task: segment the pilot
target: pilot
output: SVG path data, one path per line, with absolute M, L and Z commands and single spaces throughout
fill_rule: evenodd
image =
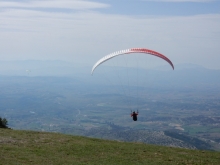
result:
M 134 110 L 132 114 L 131 112 L 131 117 L 133 117 L 133 120 L 136 121 L 137 121 L 138 110 L 137 112 L 137 114 Z

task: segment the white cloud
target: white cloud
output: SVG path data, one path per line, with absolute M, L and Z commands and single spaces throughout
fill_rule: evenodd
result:
M 0 2 L 0 7 L 3 8 L 54 8 L 71 9 L 76 9 L 78 10 L 87 9 L 104 8 L 109 6 L 106 4 L 99 3 L 86 1 L 80 0 L 43 0 L 29 0 L 31 1 L 14 2 L 10 2 L 6 1 Z
M 32 10 L 14 9 L 8 9 L 0 12 L 0 59 L 5 60 L 18 59 L 58 59 L 79 62 L 86 61 L 92 66 L 95 61 L 102 56 L 115 51 L 132 47 L 144 47 L 158 51 L 168 56 L 175 64 L 183 62 L 190 62 L 213 68 L 219 68 L 220 54 L 219 44 L 220 40 L 220 15 L 203 15 L 179 17 L 150 17 L 146 16 L 138 17 L 134 17 L 118 15 L 103 14 L 95 12 L 82 11 L 73 13 L 44 12 Z

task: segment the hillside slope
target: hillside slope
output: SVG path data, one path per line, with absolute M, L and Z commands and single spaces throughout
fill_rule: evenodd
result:
M 205 164 L 220 164 L 220 152 L 215 152 L 196 150 L 192 150 L 159 146 L 153 145 L 148 145 L 141 143 L 131 143 L 96 139 L 94 138 L 90 138 L 52 133 L 28 131 L 23 131 L 4 129 L 0 129 L 0 164 L 109 164 L 113 165 L 116 164 L 157 164 Z

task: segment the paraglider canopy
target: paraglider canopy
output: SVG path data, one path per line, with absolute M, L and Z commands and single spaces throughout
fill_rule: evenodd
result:
M 110 59 L 120 55 L 124 55 L 134 53 L 142 53 L 155 56 L 160 58 L 164 60 L 170 64 L 173 70 L 174 70 L 174 66 L 170 59 L 169 59 L 165 56 L 162 54 L 152 50 L 144 48 L 130 48 L 132 49 L 128 49 L 115 52 L 110 54 L 106 56 L 105 56 L 96 62 L 92 69 L 91 74 L 93 74 L 94 70 L 101 64 Z

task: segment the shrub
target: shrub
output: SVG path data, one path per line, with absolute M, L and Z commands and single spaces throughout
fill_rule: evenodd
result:
M 0 117 L 0 128 L 8 128 L 7 124 L 8 126 L 8 122 L 7 119 L 3 118 Z

